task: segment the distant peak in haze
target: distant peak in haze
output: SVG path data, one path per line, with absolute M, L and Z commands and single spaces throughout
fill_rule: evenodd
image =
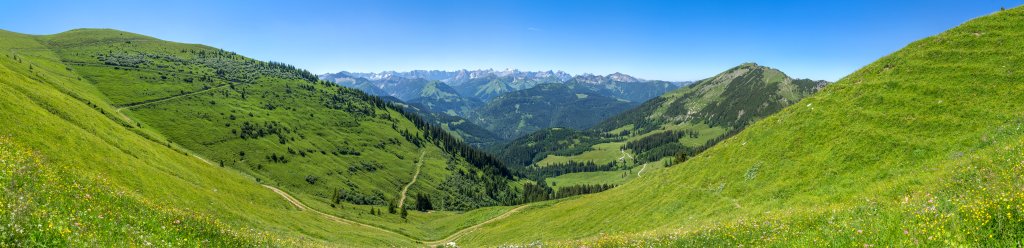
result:
M 512 77 L 518 79 L 550 78 L 559 81 L 565 82 L 575 78 L 580 81 L 595 83 L 607 81 L 614 81 L 630 83 L 649 81 L 643 79 L 639 79 L 630 75 L 619 72 L 617 72 L 604 76 L 587 73 L 577 75 L 573 75 L 560 70 L 534 71 L 525 71 L 509 68 L 502 70 L 488 69 L 468 70 L 464 69 L 451 71 L 437 70 L 415 70 L 403 72 L 392 71 L 372 72 L 368 73 L 343 71 L 336 73 L 329 73 L 320 76 L 323 78 L 343 78 L 347 77 L 356 78 L 364 78 L 370 80 L 386 80 L 394 78 L 416 78 L 430 80 L 436 80 L 451 84 L 479 78 L 498 77 Z

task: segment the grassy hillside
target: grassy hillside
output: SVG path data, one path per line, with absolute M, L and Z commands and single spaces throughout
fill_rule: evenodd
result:
M 498 222 L 492 223 L 458 241 L 463 245 L 571 241 L 565 244 L 596 246 L 736 246 L 740 245 L 819 246 L 927 245 L 934 246 L 1016 246 L 1024 236 L 1024 179 L 1021 172 L 1024 159 L 1024 117 L 1020 111 L 1024 94 L 1023 75 L 1024 61 L 1024 8 L 1015 8 L 973 20 L 941 34 L 915 42 L 859 70 L 822 91 L 750 126 L 744 131 L 692 159 L 608 191 L 531 208 Z
M 471 165 L 461 158 L 451 159 L 439 145 L 428 141 L 422 125 L 417 125 L 399 112 L 360 92 L 320 83 L 312 74 L 283 65 L 256 61 L 225 51 L 197 45 L 179 44 L 115 31 L 93 30 L 76 30 L 41 38 L 72 70 L 80 73 L 85 81 L 97 82 L 95 87 L 119 107 L 116 111 L 133 118 L 135 127 L 150 127 L 167 137 L 167 142 L 181 145 L 222 166 L 244 171 L 261 181 L 293 192 L 313 195 L 327 202 L 385 206 L 401 197 L 399 190 L 413 177 L 420 154 L 426 154 L 422 174 L 428 179 L 412 192 L 432 195 L 441 209 L 461 210 L 497 204 L 501 201 L 510 201 L 511 193 L 491 192 L 467 196 L 449 188 L 485 188 L 491 177 L 460 179 L 459 170 L 479 170 L 486 167 Z
M 280 196 L 256 183 L 251 177 L 229 169 L 212 166 L 192 156 L 176 145 L 166 146 L 159 135 L 117 114 L 116 108 L 99 89 L 99 85 L 85 78 L 76 69 L 64 64 L 59 56 L 33 36 L 0 31 L 0 94 L 0 157 L 3 191 L 0 201 L 2 221 L 0 243 L 18 246 L 140 246 L 149 244 L 163 246 L 275 246 L 293 244 L 315 245 L 337 242 L 358 246 L 412 245 L 410 240 L 359 225 L 335 222 L 308 211 L 298 211 Z
M 511 207 L 483 207 L 521 201 L 517 185 L 497 160 L 468 146 L 405 109 L 359 92 L 320 81 L 307 72 L 282 64 L 257 61 L 207 46 L 175 43 L 115 30 L 83 29 L 42 37 L 3 32 L 0 47 L 5 51 L 0 70 L 2 84 L 0 142 L 5 170 L 1 216 L 12 221 L 3 223 L 2 243 L 20 246 L 92 244 L 206 246 L 278 246 L 283 245 L 406 246 L 440 239 L 501 215 Z M 387 210 L 403 197 L 408 216 Z M 429 200 L 431 207 L 420 207 Z

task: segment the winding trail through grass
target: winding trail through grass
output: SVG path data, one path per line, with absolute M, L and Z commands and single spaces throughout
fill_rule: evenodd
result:
M 349 224 L 357 226 L 364 227 L 387 233 L 408 238 L 415 241 L 421 241 L 408 235 L 396 232 L 375 226 L 343 218 L 316 210 L 308 207 L 300 201 L 296 199 L 286 192 L 275 187 L 267 185 L 261 185 L 276 193 L 289 202 L 301 211 L 305 211 L 307 210 L 320 215 L 330 220 L 340 223 Z
M 423 242 L 429 246 L 434 246 L 443 245 L 447 243 L 452 242 L 457 239 L 485 225 L 505 218 L 531 205 L 530 204 L 526 204 L 510 210 L 500 215 L 488 220 L 466 228 L 459 230 L 445 238 L 440 240 L 430 241 Z
M 398 209 L 402 209 L 404 205 L 404 200 L 406 199 L 406 195 L 407 191 L 411 185 L 415 183 L 417 179 L 420 172 L 423 161 L 426 151 L 422 151 L 420 156 L 416 164 L 415 172 L 412 179 L 409 183 L 405 185 L 400 195 L 400 199 L 398 203 Z
M 223 84 L 221 85 L 205 89 L 184 94 L 182 94 L 161 98 L 135 103 L 125 105 L 116 109 L 120 113 L 124 109 L 129 109 L 158 103 L 175 99 L 177 98 L 191 96 L 191 95 L 200 94 L 208 91 L 225 87 L 230 86 L 230 84 Z
M 622 155 L 618 160 L 622 161 L 623 160 L 628 156 L 631 159 L 633 159 L 633 157 L 627 153 L 622 149 L 620 149 L 620 151 L 622 154 Z
M 637 175 L 638 179 L 641 175 L 641 174 L 646 168 L 648 164 L 646 162 L 641 169 L 641 170 L 638 171 Z
M 355 225 L 363 227 L 367 227 L 376 230 L 404 237 L 414 241 L 422 243 L 428 246 L 439 246 L 453 241 L 485 225 L 505 218 L 531 205 L 529 204 L 523 205 L 509 210 L 498 216 L 466 228 L 461 229 L 444 238 L 439 240 L 427 241 L 410 236 L 406 234 L 400 233 L 375 226 L 343 218 L 316 210 L 308 207 L 300 201 L 296 199 L 286 192 L 275 187 L 267 185 L 261 185 L 276 193 L 293 205 L 301 211 L 309 210 L 326 218 L 336 222 Z

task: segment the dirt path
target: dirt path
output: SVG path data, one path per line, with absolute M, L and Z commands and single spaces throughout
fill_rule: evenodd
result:
M 400 195 L 400 199 L 398 203 L 398 209 L 402 209 L 404 205 L 404 201 L 406 198 L 406 194 L 409 188 L 412 184 L 416 182 L 417 179 L 420 172 L 423 161 L 425 155 L 425 151 L 422 151 L 420 156 L 418 160 L 417 160 L 415 172 L 412 179 L 409 183 L 405 185 Z
M 622 154 L 622 155 L 618 160 L 622 161 L 623 160 L 628 156 L 631 160 L 632 159 L 634 158 L 623 150 L 620 149 L 620 151 Z
M 483 222 L 477 224 L 470 227 L 465 228 L 454 233 L 443 239 L 434 241 L 427 241 L 423 243 L 432 247 L 446 244 L 455 240 L 485 225 L 505 218 L 531 205 L 527 204 L 515 208 L 508 211 L 500 215 Z
M 296 207 L 301 211 L 305 211 L 307 210 L 320 215 L 330 220 L 340 223 L 348 224 L 368 228 L 387 233 L 408 238 L 414 241 L 421 241 L 410 236 L 375 226 L 362 223 L 346 219 L 310 208 L 305 205 L 300 201 L 296 199 L 286 192 L 275 187 L 267 185 L 261 185 L 276 193 Z
M 278 194 L 297 208 L 301 211 L 305 211 L 306 209 L 305 205 L 285 192 L 277 188 L 271 186 L 265 185 L 261 185 L 273 191 Z
M 116 110 L 120 113 L 124 109 L 129 109 L 158 103 L 175 99 L 182 97 L 185 97 L 206 92 L 212 90 L 221 88 L 229 86 L 231 84 L 223 84 L 221 85 L 202 90 L 184 94 L 167 97 L 166 98 L 156 99 L 151 101 L 147 101 L 139 103 L 130 104 L 125 106 L 120 107 Z
M 432 247 L 442 245 L 453 241 L 485 225 L 505 218 L 531 205 L 528 204 L 520 206 L 510 210 L 500 215 L 483 222 L 477 224 L 457 231 L 445 238 L 440 240 L 430 241 L 421 240 L 404 234 L 381 228 L 376 226 L 365 224 L 355 221 L 346 219 L 319 211 L 308 207 L 300 201 L 296 199 L 286 192 L 275 187 L 267 185 L 261 185 L 276 193 L 293 205 L 301 211 L 311 211 L 324 217 L 336 222 L 365 227 L 384 232 L 408 238 L 414 241 L 419 242 Z
M 638 171 L 637 175 L 638 179 L 641 175 L 641 174 L 646 168 L 648 164 L 646 163 L 645 163 L 642 168 L 642 169 Z

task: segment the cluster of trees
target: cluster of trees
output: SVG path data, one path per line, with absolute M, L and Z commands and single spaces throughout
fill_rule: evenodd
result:
M 435 209 L 434 208 L 429 197 L 426 195 L 421 193 L 417 193 L 415 196 L 415 209 L 419 211 L 424 212 Z
M 627 142 L 624 146 L 625 149 L 629 149 L 636 153 L 636 163 L 645 163 L 658 160 L 665 157 L 670 157 L 682 152 L 694 153 L 697 149 L 701 151 L 705 148 L 698 148 L 685 146 L 678 142 L 682 137 L 696 138 L 700 136 L 699 132 L 692 130 L 680 130 L 678 131 L 669 131 L 656 133 L 634 141 Z
M 583 184 L 579 185 L 564 186 L 559 188 L 556 192 L 554 197 L 555 199 L 562 198 L 579 195 L 595 193 L 604 191 L 615 187 L 617 185 L 605 184 Z
M 508 180 L 498 175 L 491 175 L 479 173 L 472 168 L 460 168 L 454 158 L 450 156 L 447 166 L 447 170 L 454 172 L 448 176 L 438 185 L 437 189 L 445 194 L 433 197 L 432 205 L 436 208 L 446 210 L 467 210 L 487 206 L 502 204 L 510 205 L 518 202 L 517 199 L 520 194 L 513 188 L 508 186 Z
M 266 159 L 268 162 L 281 163 L 286 163 L 289 161 L 285 156 L 281 155 L 280 156 L 275 153 L 270 154 L 272 155 L 268 155 L 267 154 Z
M 229 81 L 237 81 L 251 83 L 264 76 L 273 76 L 281 78 L 289 78 L 300 79 L 311 82 L 315 82 L 319 81 L 316 75 L 308 71 L 285 63 L 270 61 L 266 62 L 257 60 L 247 59 L 235 53 L 219 49 L 214 50 L 208 49 L 182 49 L 181 53 L 188 53 L 194 55 L 186 59 L 181 57 L 173 57 L 154 55 L 149 55 L 149 57 L 158 57 L 161 59 L 182 64 L 193 64 L 197 62 L 213 69 L 215 75 Z
M 148 63 L 147 57 L 143 54 L 130 54 L 122 52 L 115 53 L 109 50 L 107 54 L 100 54 L 95 57 L 102 63 L 106 65 L 121 67 L 128 67 L 137 68 L 144 64 Z
M 346 147 L 341 147 L 331 151 L 331 154 L 336 156 L 349 155 L 360 156 L 361 154 L 360 152 L 354 149 Z
M 363 194 L 359 192 L 353 191 L 348 191 L 344 189 L 338 189 L 333 192 L 331 199 L 334 204 L 340 204 L 342 201 L 362 205 L 384 205 L 386 202 L 382 193 L 377 192 L 373 195 L 369 195 Z
M 411 132 L 407 130 L 400 130 L 399 133 L 408 141 L 418 147 L 423 147 L 423 139 L 413 132 Z M 398 130 L 396 125 L 392 124 L 393 129 Z
M 556 177 L 564 174 L 582 172 L 607 171 L 615 170 L 618 166 L 616 161 L 604 164 L 597 164 L 592 161 L 579 162 L 575 161 L 569 161 L 564 163 L 554 163 L 543 166 L 532 166 L 515 169 L 518 175 L 536 181 L 540 181 L 546 178 Z
M 692 130 L 676 130 L 674 131 L 670 131 L 655 133 L 634 141 L 627 142 L 624 146 L 624 148 L 634 151 L 636 153 L 642 153 L 663 145 L 670 143 L 678 143 L 680 139 L 684 137 L 695 138 L 699 137 L 699 132 Z
M 676 152 L 672 159 L 672 164 L 684 162 L 688 159 L 710 148 L 716 144 L 740 132 L 743 128 L 731 130 L 722 135 L 709 140 L 703 145 L 696 147 L 687 147 Z
M 554 193 L 553 189 L 549 187 L 542 181 L 538 184 L 532 183 L 525 183 L 523 186 L 523 190 L 521 199 L 523 203 L 541 201 L 553 199 Z
M 362 171 L 369 172 L 373 172 L 380 168 L 384 168 L 382 167 L 384 166 L 377 162 L 373 161 L 361 161 L 356 165 L 351 165 L 348 167 L 348 171 L 353 174 Z
M 557 199 L 579 195 L 595 193 L 601 192 L 615 187 L 617 185 L 603 184 L 586 184 L 566 186 L 562 186 L 556 191 L 542 182 L 538 184 L 530 183 L 524 184 L 523 197 L 524 202 L 531 202 Z
M 284 134 L 293 131 L 286 127 L 285 127 L 280 123 L 276 121 L 272 121 L 260 123 L 252 123 L 248 121 L 244 121 L 238 130 L 239 131 L 232 130 L 232 132 L 237 134 L 241 139 L 256 139 L 270 135 L 277 135 L 283 138 Z
M 547 130 L 535 132 L 501 147 L 495 147 L 492 151 L 504 162 L 512 167 L 525 167 L 538 161 L 550 154 L 555 155 L 567 156 L 576 155 L 585 152 L 592 146 L 599 143 L 619 141 L 621 137 L 601 132 L 585 131 L 581 131 L 570 129 L 547 129 Z

